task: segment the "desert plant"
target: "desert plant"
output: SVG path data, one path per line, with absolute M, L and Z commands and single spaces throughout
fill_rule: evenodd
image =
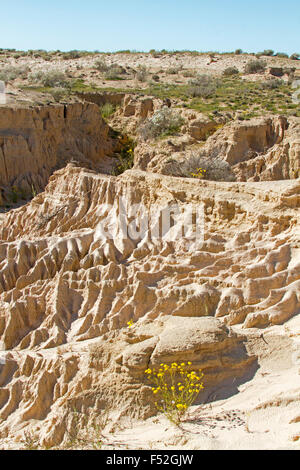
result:
M 209 98 L 216 90 L 219 84 L 219 81 L 213 77 L 203 74 L 204 75 L 199 75 L 194 79 L 189 81 L 189 87 L 188 92 L 190 96 L 195 97 Z
M 262 83 L 261 85 L 263 89 L 270 89 L 270 90 L 279 88 L 283 83 L 283 81 L 279 79 L 270 79 L 272 80 L 268 80 Z
M 41 84 L 45 87 L 58 88 L 56 87 L 63 88 L 67 88 L 70 84 L 70 83 L 67 79 L 66 75 L 62 72 L 53 70 L 55 71 L 53 71 L 45 72 L 41 71 L 34 73 L 33 73 L 29 76 L 29 80 L 33 83 L 39 83 Z
M 105 103 L 100 109 L 101 114 L 104 119 L 110 118 L 109 117 L 113 114 L 114 114 L 116 108 L 115 107 L 115 106 L 110 103 Z
M 250 60 L 246 65 L 244 70 L 246 74 L 251 74 L 264 72 L 266 67 L 266 62 L 261 60 Z
M 235 67 L 228 67 L 223 71 L 223 75 L 226 76 L 230 76 L 237 75 L 239 72 L 237 68 Z
M 200 167 L 196 169 L 195 172 L 191 172 L 191 174 L 190 174 L 193 178 L 202 179 L 205 177 L 206 170 Z
M 235 176 L 232 171 L 230 165 L 219 157 L 207 157 L 197 153 L 193 153 L 182 161 L 173 160 L 166 163 L 163 173 L 180 177 L 191 177 L 202 179 L 217 181 L 235 181 Z M 201 172 L 197 171 L 201 168 Z
M 110 65 L 105 73 L 104 72 L 105 79 L 110 80 L 117 80 L 121 79 L 120 76 L 120 75 L 124 73 L 124 68 L 118 65 L 111 65 L 111 67 Z
M 182 66 L 175 66 L 171 67 L 170 66 L 167 70 L 166 68 L 166 73 L 170 75 L 175 75 L 179 73 L 182 69 Z
M 65 88 L 61 87 L 56 87 L 51 90 L 51 94 L 56 102 L 57 102 L 61 101 L 64 96 L 65 96 L 66 92 Z
M 147 67 L 140 65 L 137 69 L 135 76 L 138 81 L 142 82 L 146 82 L 148 75 L 148 71 Z
M 235 52 L 236 55 L 239 55 L 243 53 L 242 49 L 236 49 Z
M 277 56 L 275 57 L 283 58 L 287 58 L 289 57 L 288 54 L 281 52 L 279 52 L 275 54 Z
M 118 158 L 119 162 L 116 166 L 113 172 L 114 176 L 117 176 L 121 174 L 125 171 L 132 168 L 134 163 L 134 151 L 135 145 L 134 141 L 126 136 L 124 136 L 121 141 L 122 145 L 122 148 L 118 155 Z
M 6 82 L 15 80 L 17 78 L 25 78 L 27 75 L 29 70 L 28 67 L 21 66 L 19 67 L 11 66 L 7 66 L 0 70 L 0 80 Z
M 196 400 L 200 392 L 204 388 L 202 382 L 203 374 L 201 370 L 197 373 L 194 371 L 189 372 L 192 362 L 178 364 L 174 362 L 170 365 L 162 363 L 159 370 L 148 368 L 145 372 L 149 381 L 153 384 L 152 390 L 153 394 L 157 396 L 159 400 L 155 404 L 158 410 L 163 413 L 170 421 L 176 425 L 180 423 L 190 407 Z
M 101 60 L 96 61 L 94 65 L 94 66 L 98 71 L 102 72 L 106 72 L 109 68 L 109 67 L 104 60 L 100 59 Z
M 182 117 L 174 112 L 168 107 L 164 106 L 164 107 L 154 113 L 152 117 L 145 122 L 138 130 L 140 136 L 145 140 L 162 136 L 173 135 L 177 133 L 180 129 L 184 121 Z
M 295 60 L 299 60 L 300 56 L 300 54 L 296 53 L 293 53 L 290 57 L 290 59 Z
M 262 55 L 267 56 L 272 56 L 274 55 L 274 51 L 270 49 L 266 50 L 265 49 L 262 53 Z

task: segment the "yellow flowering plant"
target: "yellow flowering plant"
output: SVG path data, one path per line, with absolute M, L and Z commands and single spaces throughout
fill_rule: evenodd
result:
M 206 170 L 202 168 L 197 168 L 196 171 L 196 173 L 192 172 L 189 174 L 194 178 L 203 179 L 205 176 Z
M 128 328 L 132 328 L 134 324 L 133 320 L 131 320 L 127 322 Z
M 170 365 L 162 363 L 159 370 L 148 368 L 145 372 L 149 381 L 153 382 L 152 393 L 161 398 L 160 401 L 155 403 L 158 411 L 163 412 L 170 421 L 178 425 L 186 413 L 190 406 L 194 403 L 200 392 L 204 387 L 201 380 L 204 375 L 200 369 L 198 373 L 194 371 L 189 372 L 192 362 L 178 364 L 174 362 Z

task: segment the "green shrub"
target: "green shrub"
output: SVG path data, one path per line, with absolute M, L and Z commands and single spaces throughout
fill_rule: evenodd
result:
M 143 140 L 146 140 L 162 136 L 173 135 L 177 133 L 180 129 L 184 122 L 184 119 L 179 115 L 174 112 L 168 107 L 164 106 L 164 107 L 154 113 L 154 115 L 143 124 L 138 130 L 139 134 Z
M 244 70 L 246 74 L 252 74 L 264 72 L 266 68 L 266 62 L 261 60 L 250 60 L 246 65 Z
M 170 75 L 174 75 L 178 74 L 182 70 L 182 66 L 178 66 L 174 67 L 175 66 L 171 67 L 170 66 L 167 70 L 166 68 L 166 73 Z
M 15 66 L 7 66 L 0 70 L 0 80 L 6 82 L 10 81 L 14 81 L 17 78 L 26 78 L 27 75 L 29 71 L 29 68 L 24 66 L 17 67 Z
M 55 100 L 55 101 L 59 102 L 60 101 L 65 97 L 66 93 L 66 89 L 62 87 L 56 87 L 51 90 L 51 94 Z
M 236 55 L 239 55 L 243 53 L 242 49 L 236 49 L 235 52 Z
M 39 83 L 43 85 L 44 87 L 63 88 L 67 88 L 70 86 L 70 82 L 67 79 L 66 75 L 62 72 L 58 71 L 53 71 L 47 72 L 39 71 L 41 72 L 37 72 L 30 75 L 29 80 L 33 83 Z
M 132 139 L 127 137 L 128 136 L 123 136 L 120 142 L 121 142 L 122 146 L 121 150 L 118 156 L 119 161 L 114 170 L 113 175 L 117 176 L 121 174 L 125 171 L 132 168 L 134 164 L 134 153 L 135 143 Z
M 274 51 L 270 49 L 266 50 L 265 49 L 262 53 L 262 55 L 267 56 L 272 56 L 274 55 Z
M 137 70 L 135 76 L 138 81 L 142 82 L 146 82 L 147 80 L 148 74 L 148 70 L 146 66 L 144 66 L 140 65 Z
M 289 57 L 288 54 L 282 52 L 278 52 L 277 54 L 276 52 L 276 57 L 283 58 L 287 58 Z
M 121 79 L 120 75 L 125 73 L 123 72 L 125 72 L 124 68 L 118 65 L 111 65 L 108 69 L 104 74 L 105 79 L 110 80 L 117 80 Z
M 219 157 L 207 157 L 196 153 L 192 153 L 186 157 L 184 161 L 177 161 L 175 160 L 169 161 L 164 169 L 164 174 L 181 177 L 196 177 L 200 179 L 205 179 L 215 181 L 229 181 L 227 182 L 235 181 L 235 176 L 232 171 L 230 165 Z
M 237 68 L 235 67 L 228 67 L 223 71 L 223 75 L 226 76 L 231 76 L 239 74 L 239 72 Z
M 104 119 L 110 118 L 109 117 L 113 114 L 114 114 L 116 108 L 115 107 L 115 106 L 110 103 L 105 103 L 100 109 L 101 114 Z
M 100 59 L 101 60 L 96 61 L 94 66 L 98 71 L 102 72 L 106 72 L 109 68 L 109 67 L 104 60 Z
M 261 85 L 263 89 L 270 89 L 268 90 L 276 89 L 283 85 L 284 82 L 282 80 L 278 79 L 270 79 L 272 80 L 268 80 L 262 83 Z
M 213 77 L 206 75 L 203 74 L 198 76 L 194 79 L 189 81 L 189 87 L 188 92 L 191 97 L 198 97 L 207 98 L 214 94 L 216 90 L 219 85 L 220 84 L 218 80 Z
M 293 53 L 290 57 L 290 59 L 295 60 L 299 60 L 300 56 L 298 53 Z

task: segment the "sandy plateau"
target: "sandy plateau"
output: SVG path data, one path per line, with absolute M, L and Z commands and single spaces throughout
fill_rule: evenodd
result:
M 238 68 L 238 85 L 273 82 L 274 69 L 282 68 L 282 87 L 289 87 L 299 72 L 300 61 L 265 57 L 268 67 L 263 73 L 244 75 L 248 55 L 211 56 L 118 54 L 100 58 L 128 70 L 121 89 L 93 70 L 94 56 L 68 60 L 57 57 L 46 63 L 40 58 L 1 57 L 6 66 L 29 66 L 28 76 L 6 82 L 7 102 L 0 107 L 0 346 L 0 449 L 96 448 L 118 449 L 300 449 L 300 126 L 299 107 L 289 104 L 287 112 L 268 111 L 248 116 L 243 108 L 220 111 L 210 112 L 208 97 L 196 103 L 179 95 L 161 96 L 143 82 L 133 91 L 138 79 L 130 72 L 146 65 L 148 74 L 161 76 L 160 83 L 187 85 L 186 69 L 219 78 L 227 67 Z M 190 369 L 203 370 L 204 389 L 178 428 L 156 411 L 155 399 L 144 371 L 149 367 L 191 361 Z M 174 205 L 179 208 L 178 223 L 184 223 L 184 206 L 201 209 L 203 226 L 201 243 L 183 235 L 174 239 L 154 235 L 152 228 L 160 225 L 162 210 Z M 87 87 L 68 89 L 69 96 L 54 100 L 49 89 L 31 87 L 29 74 L 51 69 L 66 72 L 75 79 L 84 79 Z M 180 126 L 173 132 L 147 137 L 140 129 L 168 111 L 181 117 Z M 151 222 L 139 238 L 125 237 L 121 225 L 123 200 L 127 206 L 128 224 L 133 224 L 140 217 L 151 213 Z M 111 230 L 112 236 L 105 238 L 100 229 Z M 167 75 L 165 71 L 177 65 L 178 71 Z M 131 210 L 136 205 L 143 205 L 139 213 Z M 100 90 L 113 84 L 117 89 Z M 198 169 L 208 168 L 205 176 Z M 111 112 L 104 116 L 103 108 Z

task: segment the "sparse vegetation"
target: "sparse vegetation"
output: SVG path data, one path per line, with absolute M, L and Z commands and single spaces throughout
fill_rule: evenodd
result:
M 100 109 L 101 114 L 104 119 L 108 119 L 113 113 L 114 115 L 115 110 L 116 110 L 115 106 L 110 103 L 105 103 Z
M 149 73 L 147 67 L 140 65 L 142 66 L 139 66 L 136 72 L 135 76 L 138 81 L 142 82 L 146 82 Z
M 240 74 L 239 73 L 238 69 L 235 67 L 228 67 L 224 70 L 223 75 L 226 77 L 236 75 Z
M 183 363 L 179 364 L 173 363 L 170 365 L 162 363 L 159 370 L 148 368 L 145 372 L 149 381 L 153 382 L 152 392 L 158 399 L 155 403 L 158 410 L 163 413 L 170 421 L 176 425 L 180 423 L 186 414 L 190 407 L 196 400 L 200 392 L 204 387 L 202 382 L 203 374 L 200 369 L 197 373 L 194 371 L 189 372 L 192 363 L 188 362 L 187 364 Z
M 69 81 L 64 73 L 59 71 L 51 71 L 47 72 L 39 71 L 41 72 L 32 73 L 29 77 L 29 81 L 33 83 L 38 83 L 44 86 L 44 87 L 63 88 L 67 88 L 71 86 L 70 81 Z
M 266 62 L 262 60 L 250 60 L 246 65 L 244 70 L 246 74 L 248 74 L 261 73 L 265 71 L 266 67 Z
M 139 130 L 139 134 L 144 140 L 176 134 L 180 129 L 184 121 L 182 117 L 177 113 L 167 107 L 164 107 L 159 110 L 155 112 L 153 116 L 140 126 Z
M 204 155 L 194 153 L 189 155 L 182 161 L 172 160 L 168 161 L 164 171 L 167 174 L 180 177 L 190 177 L 215 181 L 226 181 L 230 182 L 235 180 L 235 176 L 231 169 L 230 165 L 225 161 L 218 157 L 208 157 Z
M 66 95 L 66 89 L 62 87 L 56 87 L 52 89 L 50 93 L 52 93 L 51 94 L 55 100 L 55 101 L 60 102 Z
M 261 54 L 261 55 L 268 56 L 273 56 L 274 54 L 274 50 L 268 49 L 266 50 L 264 50 Z
M 119 76 L 125 73 L 125 71 L 122 66 L 116 65 L 110 65 L 107 70 L 104 74 L 105 79 L 108 80 L 122 80 L 123 78 Z
M 24 66 L 7 66 L 0 70 L 0 80 L 6 82 L 13 81 L 18 78 L 26 78 L 27 75 L 29 70 L 28 67 Z
M 194 97 L 198 97 L 207 98 L 213 95 L 215 92 L 220 83 L 220 81 L 213 77 L 209 75 L 204 75 L 204 74 L 198 76 L 194 79 L 189 82 L 189 92 L 190 96 Z
M 114 175 L 117 176 L 121 174 L 125 171 L 132 168 L 134 163 L 134 153 L 135 143 L 132 139 L 125 135 L 121 137 L 120 141 L 121 149 L 117 156 L 119 162 L 116 166 L 114 170 Z

